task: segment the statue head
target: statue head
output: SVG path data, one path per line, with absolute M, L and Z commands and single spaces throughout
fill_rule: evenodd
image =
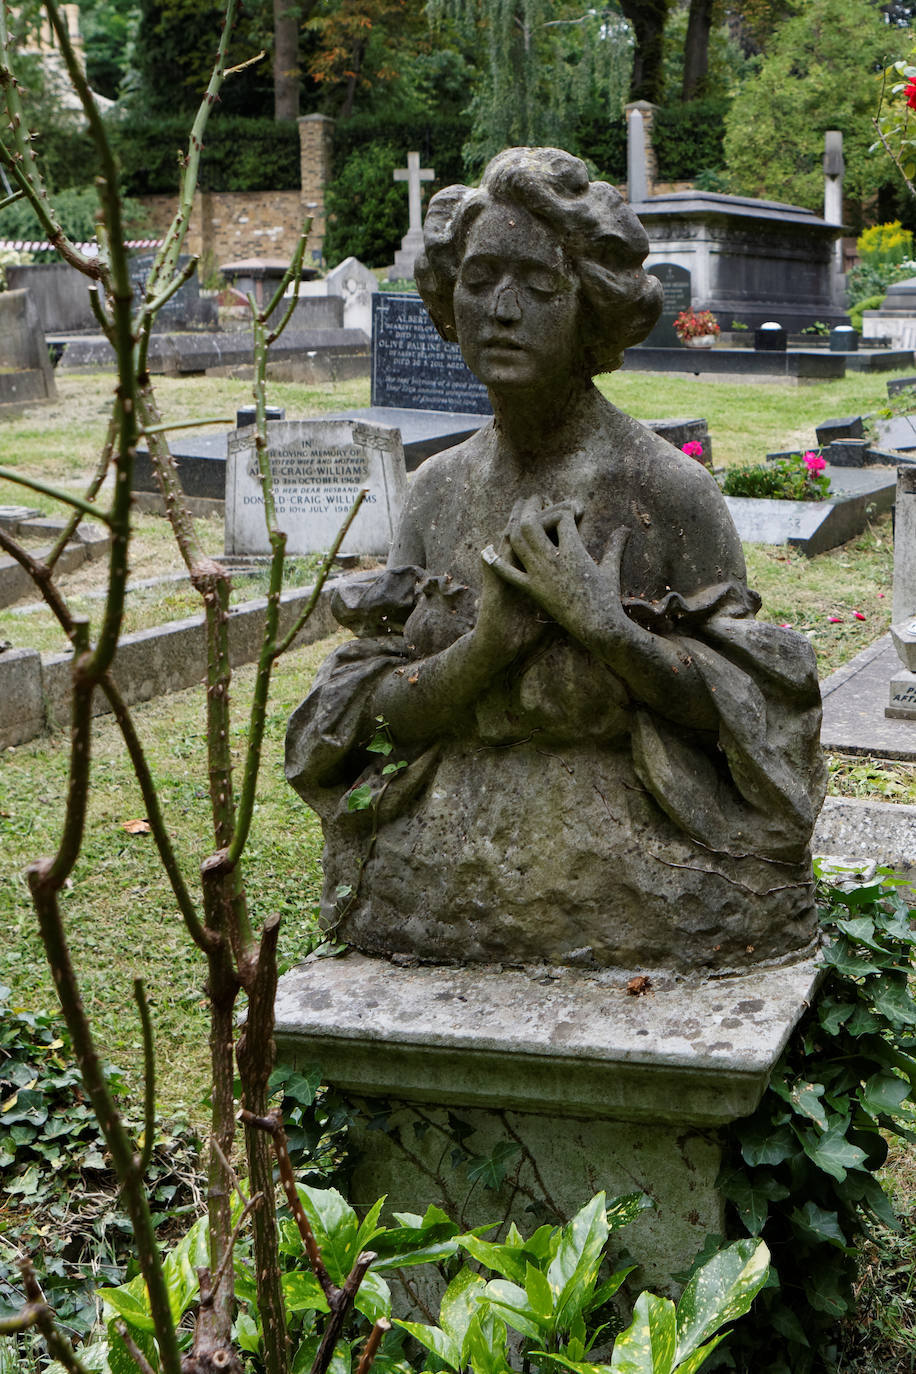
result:
M 495 206 L 518 207 L 544 226 L 556 240 L 568 273 L 578 284 L 581 359 L 590 376 L 620 367 L 624 349 L 644 339 L 658 318 L 662 303 L 662 285 L 641 268 L 650 246 L 644 228 L 614 187 L 603 181 L 590 181 L 585 163 L 562 150 L 550 148 L 516 148 L 504 150 L 488 164 L 479 187 L 448 186 L 431 199 L 424 225 L 424 249 L 415 266 L 417 287 L 440 334 L 447 340 L 459 342 L 454 306 L 455 288 L 471 229 L 484 211 Z

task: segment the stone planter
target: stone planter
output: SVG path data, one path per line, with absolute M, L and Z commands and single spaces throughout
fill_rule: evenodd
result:
M 686 347 L 694 349 L 710 349 L 715 345 L 716 339 L 716 335 L 712 334 L 705 334 L 684 339 L 683 341 Z

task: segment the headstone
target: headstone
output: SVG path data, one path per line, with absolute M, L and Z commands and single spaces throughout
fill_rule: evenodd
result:
M 891 417 L 885 420 L 880 419 L 875 422 L 875 426 L 878 440 L 883 447 L 904 452 L 916 450 L 916 414 Z
M 862 467 L 869 461 L 869 441 L 865 439 L 856 439 L 849 438 L 834 440 L 826 446 L 823 456 L 830 465 L 838 467 Z
M 349 256 L 329 272 L 326 278 L 328 294 L 340 296 L 343 300 L 343 327 L 362 329 L 370 338 L 372 331 L 372 300 L 379 290 L 378 281 L 374 273 L 356 258 Z
M 53 399 L 56 395 L 56 384 L 40 319 L 28 290 L 18 289 L 0 293 L 0 407 Z
M 645 346 L 664 347 L 680 347 L 680 341 L 672 324 L 680 313 L 691 308 L 691 274 L 689 270 L 674 263 L 654 263 L 645 270 L 660 281 L 663 289 L 663 303 L 661 316 L 645 341 Z
M 842 418 L 834 418 L 826 420 L 816 427 L 816 435 L 818 444 L 827 444 L 836 439 L 849 438 L 855 438 L 860 439 L 865 437 L 864 425 L 861 415 Z
M 236 428 L 240 430 L 256 423 L 256 408 L 253 404 L 237 408 L 236 417 Z M 285 407 L 265 406 L 265 415 L 267 422 L 285 420 Z
M 463 359 L 458 344 L 444 341 L 437 331 L 420 296 L 379 292 L 372 300 L 372 374 L 371 405 L 490 415 L 492 411 L 486 387 L 471 373 Z
M 387 556 L 406 494 L 406 474 L 402 444 L 396 429 L 350 421 L 302 420 L 268 422 L 268 444 L 278 525 L 288 534 L 287 554 L 319 553 L 330 548 L 360 489 L 368 488 L 367 496 L 347 536 L 341 552 Z M 252 430 L 248 429 L 230 436 L 226 482 L 225 553 L 235 555 L 261 555 L 270 553 L 264 510 L 263 495 Z
M 787 332 L 779 323 L 770 321 L 764 323 L 754 331 L 754 348 L 758 351 L 778 351 L 785 352 L 787 348 Z
M 216 328 L 218 324 L 218 309 L 215 301 L 201 299 L 199 281 L 195 270 L 191 277 L 161 306 L 154 320 L 153 328 L 155 332 L 181 331 L 189 329 Z M 143 299 L 149 274 L 155 260 L 155 254 L 132 254 L 129 259 L 128 270 L 135 299 L 138 303 Z M 189 255 L 182 255 L 178 261 L 178 270 L 183 269 L 190 260 Z
M 420 167 L 420 157 L 418 152 L 408 152 L 407 157 L 407 169 L 395 169 L 393 176 L 395 181 L 407 181 L 408 187 L 409 227 L 396 254 L 393 267 L 389 271 L 389 277 L 393 280 L 413 280 L 415 260 L 423 248 L 421 182 L 433 180 L 435 175 L 434 170 Z

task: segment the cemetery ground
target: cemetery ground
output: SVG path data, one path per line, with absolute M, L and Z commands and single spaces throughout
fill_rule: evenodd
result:
M 157 1098 L 162 1115 L 204 1125 L 208 1065 L 204 967 L 177 914 L 150 835 L 124 826 L 143 817 L 143 804 L 115 724 L 106 716 L 94 722 L 94 769 L 85 847 L 64 899 L 64 913 L 89 1011 L 108 1059 L 121 1067 L 135 1094 L 141 1082 L 142 1046 L 130 990 L 139 962 L 143 967 L 156 1028 L 158 1051 Z M 640 418 L 702 415 L 708 419 L 718 464 L 761 460 L 766 451 L 813 446 L 815 424 L 831 416 L 873 413 L 886 403 L 885 377 L 856 374 L 843 381 L 792 388 L 769 385 L 705 384 L 692 378 L 618 374 L 602 383 L 614 403 Z M 849 544 L 811 560 L 786 548 L 748 547 L 749 580 L 764 596 L 763 617 L 792 625 L 811 637 L 825 676 L 885 631 L 890 620 L 893 554 L 890 520 L 886 516 Z M 282 913 L 281 966 L 290 967 L 316 944 L 314 912 L 320 889 L 320 828 L 283 778 L 282 745 L 286 720 L 330 646 L 324 640 L 281 659 L 275 672 L 254 828 L 246 859 L 256 922 L 274 910 Z M 14 989 L 13 1003 L 36 1010 L 54 1008 L 54 996 L 22 871 L 28 861 L 54 850 L 65 793 L 69 753 L 63 732 L 2 753 L 0 771 L 0 984 Z M 211 849 L 204 747 L 204 689 L 191 689 L 133 708 L 159 786 L 169 827 L 187 872 Z M 111 376 L 61 377 L 58 402 L 0 423 L 2 462 L 53 482 L 80 486 L 94 465 L 108 408 Z M 888 1373 L 913 1367 L 912 1246 L 903 1236 L 894 1251 L 866 1255 L 863 1292 L 877 1343 L 845 1368 Z M 210 415 L 231 417 L 248 396 L 242 381 L 196 378 L 156 380 L 162 413 L 177 422 Z M 887 800 L 916 801 L 912 767 L 858 758 L 832 761 L 832 790 Z M 368 404 L 368 381 L 319 387 L 274 384 L 269 399 L 295 417 Z M 155 516 L 141 516 L 133 552 L 133 578 L 152 579 L 182 570 L 166 524 Z M 131 629 L 198 612 L 196 596 L 173 582 L 133 603 Z M 0 612 L 0 638 L 18 646 L 61 647 L 40 616 Z M 888 1167 L 901 1215 L 910 1216 L 916 1196 L 916 1168 L 911 1153 L 897 1148 Z M 234 674 L 234 757 L 244 752 L 253 667 Z M 63 581 L 66 591 L 91 593 L 103 583 L 104 562 L 90 563 Z M 58 515 L 50 501 L 12 485 L 0 483 L 0 504 L 29 504 Z M 222 549 L 222 521 L 200 521 L 208 552 Z M 84 608 L 97 615 L 99 603 L 89 598 Z M 249 584 L 238 596 L 259 595 Z

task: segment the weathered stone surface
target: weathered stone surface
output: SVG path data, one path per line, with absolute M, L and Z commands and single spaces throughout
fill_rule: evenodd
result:
M 278 1051 L 283 1061 L 303 1067 L 319 1064 L 324 1079 L 365 1107 L 356 1120 L 356 1144 L 362 1156 L 350 1193 L 360 1200 L 388 1192 L 388 1207 L 421 1212 L 434 1201 L 472 1226 L 507 1214 L 530 1230 L 529 1196 L 506 1189 L 469 1198 L 467 1180 L 447 1162 L 448 1111 L 473 1128 L 473 1151 L 483 1154 L 508 1137 L 522 1142 L 538 1169 L 527 1181 L 546 1205 L 567 1218 L 600 1186 L 611 1195 L 646 1188 L 658 1207 L 620 1237 L 643 1267 L 639 1282 L 668 1283 L 722 1221 L 722 1198 L 714 1186 L 722 1157 L 717 1128 L 754 1110 L 791 1027 L 811 999 L 819 977 L 811 961 L 737 978 L 688 980 L 662 975 L 640 996 L 627 991 L 628 973 L 535 967 L 407 968 L 349 953 L 342 958 L 312 960 L 281 979 L 276 1006 Z M 367 1129 L 368 1120 L 380 1110 L 389 1118 L 386 1133 Z M 424 1133 L 418 1113 L 434 1126 Z
M 0 699 L 5 704 L 0 714 L 0 748 L 15 746 L 32 738 L 42 730 L 44 722 L 44 704 L 42 688 L 41 657 L 36 650 L 11 648 L 0 651 Z
M 912 671 L 916 671 L 916 616 L 891 626 L 890 632 L 901 662 L 906 668 Z
M 488 391 L 495 417 L 469 440 L 418 470 L 385 574 L 351 583 L 335 602 L 335 615 L 360 637 L 331 656 L 289 725 L 286 775 L 322 818 L 326 842 L 323 920 L 359 949 L 433 960 L 742 970 L 806 950 L 815 934 L 808 842 L 825 787 L 819 747 L 820 700 L 811 645 L 794 631 L 756 623 L 738 536 L 710 473 L 602 399 L 590 377 L 620 366 L 624 349 L 646 336 L 660 310 L 661 286 L 639 269 L 648 245 L 639 223 L 610 186 L 589 182 L 584 164 L 558 150 L 510 150 L 491 162 L 479 191 L 453 186 L 431 200 L 416 279 L 439 333 L 459 344 L 468 365 Z M 392 752 L 366 752 L 382 717 Z

